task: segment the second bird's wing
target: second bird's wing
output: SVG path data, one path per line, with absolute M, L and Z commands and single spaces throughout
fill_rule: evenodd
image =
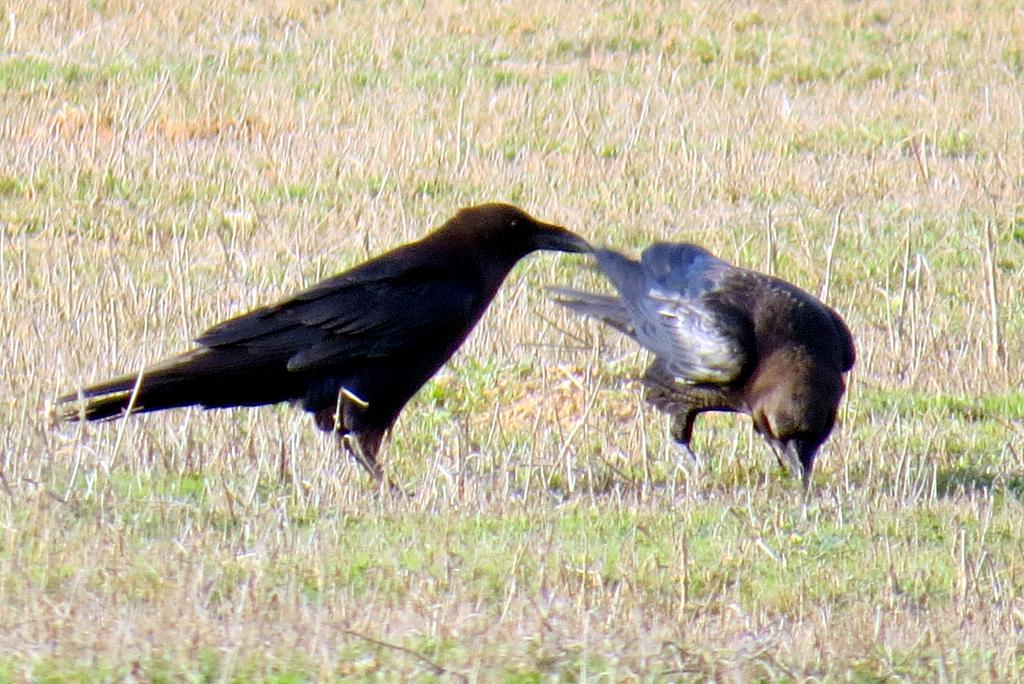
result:
M 723 275 L 732 267 L 696 245 L 658 243 L 646 249 L 639 263 L 609 250 L 600 250 L 596 253 L 599 265 L 616 287 L 633 317 L 636 337 L 641 344 L 656 354 L 668 372 L 683 382 L 721 384 L 730 382 L 741 376 L 755 355 L 752 324 L 741 311 L 720 304 L 714 295 Z
M 596 318 L 631 337 L 636 337 L 633 321 L 630 312 L 621 299 L 615 296 L 599 295 L 570 288 L 556 287 L 546 288 L 553 296 L 555 302 L 576 312 Z

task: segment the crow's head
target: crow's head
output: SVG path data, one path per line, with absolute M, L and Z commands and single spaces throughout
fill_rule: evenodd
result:
M 509 204 L 493 203 L 462 209 L 449 222 L 446 228 L 468 242 L 491 254 L 516 260 L 536 250 L 549 250 L 567 252 L 589 252 L 593 249 L 585 239 L 560 226 L 539 221 L 520 209 Z

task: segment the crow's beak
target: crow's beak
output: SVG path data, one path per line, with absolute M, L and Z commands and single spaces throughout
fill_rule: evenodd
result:
M 550 224 L 541 224 L 534 236 L 533 241 L 536 249 L 580 253 L 589 253 L 593 251 L 592 247 L 585 239 L 562 227 Z

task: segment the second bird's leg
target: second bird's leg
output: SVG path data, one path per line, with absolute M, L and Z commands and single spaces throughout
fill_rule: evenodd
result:
M 687 457 L 687 461 L 679 464 L 684 467 L 701 467 L 704 461 L 692 450 L 691 441 L 695 417 L 703 411 L 739 411 L 742 403 L 735 389 L 728 386 L 709 384 L 691 384 L 676 378 L 662 360 L 655 360 L 641 378 L 646 390 L 645 399 L 660 410 L 673 416 L 671 435 L 679 447 Z
M 646 389 L 645 400 L 660 410 L 673 416 L 671 434 L 677 445 L 687 458 L 683 462 L 677 461 L 678 466 L 685 469 L 702 466 L 702 460 L 692 449 L 690 445 L 695 417 L 697 413 L 690 404 L 687 388 L 691 387 L 677 382 L 661 360 L 655 360 L 644 374 L 642 381 Z
M 688 457 L 689 461 L 686 465 L 700 468 L 704 465 L 701 457 L 696 454 L 692 449 L 690 444 L 692 436 L 693 428 L 697 412 L 690 410 L 686 410 L 674 415 L 670 432 L 673 439 L 681 451 Z

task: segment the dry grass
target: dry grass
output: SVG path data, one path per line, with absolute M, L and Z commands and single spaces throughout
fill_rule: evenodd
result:
M 1021 292 L 1024 273 L 1024 15 L 1015 3 L 859 2 L 599 4 L 557 3 L 220 3 L 213 10 L 171 0 L 163 3 L 31 2 L 9 7 L 0 30 L 0 300 L 4 367 L 0 383 L 0 680 L 300 681 L 338 678 L 593 679 L 695 679 L 1010 680 L 1022 677 L 1024 610 L 1024 414 Z M 60 390 L 182 349 L 203 327 L 420 235 L 465 204 L 507 200 L 600 242 L 636 250 L 656 238 L 694 239 L 737 263 L 770 270 L 820 293 L 847 317 L 861 349 L 841 425 L 823 454 L 812 498 L 806 505 L 744 422 L 720 415 L 698 423 L 697 446 L 711 461 L 699 478 L 677 471 L 662 419 L 643 406 L 634 381 L 644 357 L 617 335 L 564 315 L 544 299 L 541 285 L 593 281 L 577 257 L 535 256 L 517 269 L 468 345 L 402 416 L 387 451 L 387 468 L 419 493 L 407 502 L 380 498 L 306 418 L 283 407 L 208 414 L 184 411 L 100 426 L 50 426 L 44 404 Z

